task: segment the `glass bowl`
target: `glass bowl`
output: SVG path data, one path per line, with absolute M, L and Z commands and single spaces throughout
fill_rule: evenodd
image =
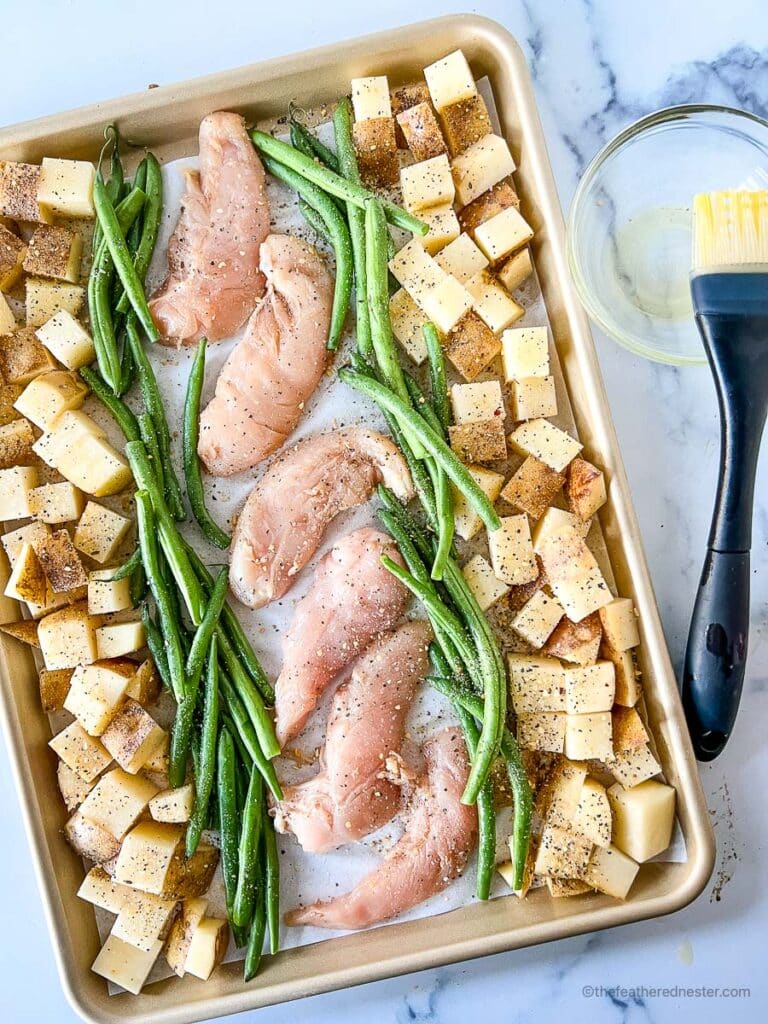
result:
M 602 149 L 585 170 L 575 194 L 568 220 L 567 247 L 570 269 L 582 303 L 595 323 L 625 348 L 652 360 L 677 365 L 705 363 L 704 349 L 694 322 L 689 287 L 692 241 L 691 204 L 696 192 L 737 188 L 768 188 L 768 121 L 749 113 L 716 105 L 684 105 L 659 110 L 626 128 Z

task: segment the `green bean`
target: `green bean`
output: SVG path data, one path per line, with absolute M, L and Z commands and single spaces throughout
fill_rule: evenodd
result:
M 290 136 L 292 145 L 311 159 L 316 159 L 337 174 L 341 173 L 337 155 L 328 147 L 312 132 L 292 115 L 290 122 Z
M 232 920 L 238 873 L 238 826 L 240 816 L 236 793 L 236 765 L 234 743 L 226 725 L 221 728 L 218 742 L 217 757 L 217 786 L 220 824 L 220 837 L 222 870 L 228 918 Z M 239 929 L 233 928 L 237 945 L 243 945 L 238 940 Z
M 387 271 L 385 234 L 387 230 L 383 207 L 380 201 L 372 199 L 365 205 L 365 253 L 367 293 L 373 351 L 384 381 L 405 403 L 410 402 L 402 370 L 396 354 L 389 312 L 389 299 L 386 280 Z M 411 439 L 411 445 L 418 458 L 419 450 Z M 402 426 L 403 431 L 410 437 L 410 433 Z
M 323 219 L 319 213 L 303 199 L 299 198 L 298 203 L 299 209 L 306 221 L 319 237 L 323 239 L 329 246 L 333 247 L 333 239 Z
M 450 484 L 445 473 L 441 467 L 435 467 L 435 490 L 439 528 L 438 536 L 439 541 L 431 571 L 432 578 L 436 580 L 442 580 L 444 576 L 446 563 L 452 551 L 455 529 L 453 498 Z
M 447 445 L 411 406 L 402 401 L 400 397 L 376 381 L 348 368 L 339 370 L 340 379 L 365 395 L 396 417 L 401 425 L 410 429 L 429 453 L 444 470 L 448 476 L 476 510 L 491 533 L 501 527 L 498 515 L 485 494 L 465 467 Z
M 181 491 L 173 466 L 171 452 L 171 439 L 163 402 L 154 373 L 137 329 L 135 316 L 131 311 L 126 320 L 126 335 L 136 365 L 140 388 L 146 409 L 153 420 L 163 462 L 163 488 L 167 503 L 173 518 L 178 521 L 183 521 L 185 517 Z
M 273 795 L 278 801 L 284 797 L 272 761 L 266 757 L 260 746 L 256 731 L 234 686 L 228 677 L 227 672 L 222 672 L 220 679 L 222 693 L 237 732 L 247 750 L 249 757 L 257 767 Z
M 157 158 L 149 152 L 142 162 L 146 181 L 145 190 L 147 198 L 144 213 L 142 228 L 137 247 L 131 251 L 133 255 L 132 261 L 136 277 L 141 284 L 143 293 L 143 285 L 156 244 L 162 216 L 163 197 L 162 174 Z M 125 290 L 116 307 L 117 312 L 125 314 L 129 312 L 132 304 Z
M 144 216 L 136 219 L 130 229 L 126 234 L 126 239 L 130 252 L 135 256 L 141 237 L 143 226 Z M 140 189 L 147 195 L 147 158 L 145 157 L 138 165 L 133 178 L 132 186 Z M 121 299 L 116 305 L 116 312 L 120 313 L 124 313 L 128 311 L 128 304 L 124 309 L 120 308 Z
M 270 937 L 270 954 L 275 955 L 279 950 L 280 928 L 279 906 L 280 886 L 280 871 L 279 858 L 274 821 L 269 815 L 265 803 L 263 830 L 262 829 L 265 858 L 265 890 L 266 908 Z
M 163 469 L 162 460 L 152 418 L 144 411 L 138 418 L 141 440 L 146 448 L 150 465 L 153 470 L 158 487 L 162 487 L 163 475 Z
M 212 591 L 209 597 L 204 616 L 195 633 L 186 665 L 186 670 L 189 680 L 201 675 L 204 663 L 209 654 L 210 647 L 217 629 L 223 606 L 226 599 L 228 586 L 228 575 L 227 568 L 223 567 L 218 574 Z
M 363 210 L 348 201 L 346 207 L 352 246 L 355 286 L 357 349 L 367 358 L 373 353 L 368 305 L 366 269 L 365 216 Z M 350 100 L 345 97 L 338 102 L 333 117 L 334 130 L 338 159 L 338 172 L 348 180 L 360 186 L 361 179 L 352 136 L 352 113 Z
M 351 243 L 348 228 L 343 216 L 326 193 L 293 169 L 267 156 L 263 160 L 266 170 L 292 187 L 322 218 L 331 237 L 336 259 L 336 275 L 330 327 L 327 348 L 332 351 L 337 348 L 342 336 L 348 311 L 351 292 L 353 267 Z M 291 147 L 286 148 L 305 159 L 309 159 Z
M 108 410 L 121 430 L 127 441 L 134 441 L 140 438 L 139 424 L 134 414 L 128 406 L 111 392 L 99 374 L 89 367 L 82 367 L 79 372 L 81 376 L 94 394 Z
M 195 803 L 186 834 L 186 856 L 191 857 L 196 850 L 209 813 L 208 809 L 215 776 L 216 744 L 219 721 L 219 679 L 217 643 L 215 635 L 211 640 L 207 663 L 205 697 L 201 730 L 199 762 L 196 766 L 195 775 Z
M 99 157 L 98 166 L 101 167 L 107 149 L 111 144 L 112 150 L 110 164 L 110 175 L 106 185 L 107 195 L 114 206 L 119 203 L 124 182 L 124 170 L 119 154 L 119 134 L 115 125 L 110 125 L 105 128 L 104 133 L 105 142 Z M 101 239 L 101 232 L 97 221 L 94 225 L 94 230 L 92 240 L 92 252 L 95 253 Z
M 146 637 L 146 643 L 164 686 L 172 690 L 170 673 L 163 636 L 161 632 L 150 613 L 148 605 L 144 604 L 141 610 L 141 615 Z
M 145 598 L 147 594 L 147 580 L 143 565 L 140 563 L 136 568 L 129 581 L 129 594 L 133 608 L 138 607 Z
M 481 900 L 489 900 L 491 882 L 495 866 L 496 852 L 496 830 L 492 780 L 487 779 L 480 791 L 477 800 L 478 830 L 478 853 L 476 887 L 477 898 Z M 464 734 L 470 760 L 476 757 L 479 738 L 479 732 L 474 719 L 457 700 L 454 707 L 461 724 Z
M 442 348 L 437 330 L 434 324 L 430 322 L 424 324 L 422 329 L 428 355 L 433 405 L 446 437 L 451 423 L 451 412 L 448 391 L 444 357 Z
M 121 397 L 127 393 L 132 387 L 136 377 L 136 367 L 130 347 L 125 339 L 123 342 L 120 365 L 120 377 L 118 395 Z
M 131 555 L 122 566 L 120 566 L 110 578 L 110 582 L 116 582 L 129 577 L 133 574 L 135 570 L 141 563 L 141 552 L 138 546 L 134 550 Z
M 149 311 L 142 283 L 137 274 L 126 243 L 124 233 L 121 228 L 99 172 L 95 175 L 93 192 L 94 204 L 103 235 L 110 252 L 117 273 L 122 283 L 132 307 L 147 336 L 154 343 L 161 337 Z
M 296 172 L 329 194 L 364 208 L 365 201 L 374 197 L 372 192 L 353 182 L 349 181 L 312 160 L 293 147 L 259 130 L 253 130 L 251 134 L 252 141 L 258 150 L 262 153 Z M 386 201 L 384 206 L 387 219 L 398 226 L 415 234 L 424 235 L 428 232 L 428 225 L 414 217 L 393 203 Z
M 259 874 L 259 848 L 264 816 L 264 791 L 262 778 L 255 765 L 251 772 L 241 829 L 238 853 L 239 870 L 232 917 L 233 922 L 240 927 L 247 927 L 252 920 Z
M 184 669 L 184 660 L 179 629 L 179 623 L 174 613 L 172 602 L 161 573 L 154 514 L 150 498 L 146 491 L 139 489 L 135 495 L 138 531 L 142 557 L 151 591 L 157 606 L 161 629 L 167 653 L 170 684 L 177 703 L 181 703 L 185 694 Z
M 266 709 L 262 698 L 252 681 L 241 665 L 233 648 L 223 631 L 220 631 L 220 647 L 223 660 L 236 691 L 244 706 L 257 735 L 260 748 L 268 761 L 280 753 L 280 747 L 277 741 L 272 720 Z
M 257 891 L 253 918 L 250 931 L 244 965 L 244 979 L 247 983 L 254 978 L 258 972 L 262 955 L 266 932 L 268 912 L 266 890 L 265 868 L 262 864 L 260 871 L 260 884 Z
M 194 516 L 206 538 L 212 543 L 220 548 L 227 548 L 231 540 L 228 534 L 218 526 L 209 514 L 205 501 L 200 463 L 198 456 L 199 423 L 201 396 L 205 372 L 206 340 L 201 338 L 188 381 L 183 420 L 183 457 L 187 494 Z
M 411 540 L 418 550 L 420 557 L 426 561 L 431 557 L 431 550 L 426 533 L 409 510 L 395 495 L 390 489 L 383 484 L 379 484 L 377 488 L 377 494 L 383 505 L 398 521 L 404 528 Z

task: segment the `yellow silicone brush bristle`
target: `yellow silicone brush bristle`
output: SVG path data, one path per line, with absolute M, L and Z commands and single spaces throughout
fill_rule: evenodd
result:
M 694 272 L 714 270 L 722 271 L 731 267 L 743 269 L 745 265 L 768 263 L 768 191 L 732 190 L 697 194 L 694 199 L 693 263 Z

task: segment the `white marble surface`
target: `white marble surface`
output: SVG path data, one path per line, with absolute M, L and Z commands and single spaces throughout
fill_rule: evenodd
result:
M 718 837 L 719 861 L 712 882 L 694 905 L 673 917 L 424 973 L 241 1016 L 241 1021 L 283 1024 L 299 1019 L 318 1024 L 345 1021 L 462 1023 L 478 1014 L 501 1021 L 569 1019 L 614 1024 L 765 1020 L 768 1002 L 764 963 L 764 934 L 768 905 L 765 889 L 767 755 L 763 733 L 768 716 L 768 449 L 762 459 L 755 533 L 752 647 L 742 714 L 725 755 L 701 771 Z M 567 206 L 581 170 L 602 142 L 637 116 L 668 103 L 709 100 L 765 112 L 768 107 L 768 7 L 760 0 L 490 0 L 472 8 L 505 24 L 520 39 L 530 60 L 562 201 Z M 151 82 L 168 82 L 463 8 L 463 3 L 389 1 L 374 7 L 346 0 L 292 0 L 290 18 L 281 18 L 273 7 L 239 0 L 161 0 L 116 4 L 95 0 L 4 0 L 0 123 L 6 124 L 139 89 Z M 717 427 L 713 389 L 705 369 L 676 370 L 644 363 L 599 337 L 597 343 L 673 659 L 679 665 L 705 541 L 716 469 Z M 0 755 L 0 808 L 4 824 L 0 846 L 4 931 L 0 952 L 0 1007 L 8 1024 L 46 1020 L 58 1024 L 76 1020 L 58 985 L 19 815 L 3 751 Z M 751 988 L 751 998 L 683 998 L 611 993 L 587 997 L 584 986 Z

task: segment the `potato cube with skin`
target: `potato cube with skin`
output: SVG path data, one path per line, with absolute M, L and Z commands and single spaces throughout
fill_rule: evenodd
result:
M 49 352 L 61 363 L 70 370 L 77 370 L 95 360 L 95 352 L 93 340 L 83 326 L 67 310 L 60 310 L 36 330 L 36 336 Z
M 463 232 L 436 255 L 436 262 L 440 268 L 463 284 L 488 266 L 488 260 L 466 232 Z
M 515 251 L 528 243 L 533 236 L 533 230 L 515 206 L 510 206 L 477 226 L 474 233 L 474 239 L 492 265 L 498 264 Z
M 556 507 L 549 507 L 543 514 L 536 524 L 533 530 L 533 539 L 534 549 L 538 555 L 542 546 L 548 536 L 566 528 L 573 532 L 582 539 L 586 538 L 590 525 L 567 511 Z
M 532 455 L 549 466 L 557 472 L 562 472 L 571 460 L 576 457 L 583 446 L 569 435 L 545 419 L 533 419 L 520 424 L 510 436 L 509 440 L 513 450 L 524 456 Z
M 614 651 L 609 644 L 603 643 L 600 650 L 600 656 L 611 661 L 614 665 L 616 677 L 616 704 L 627 707 L 632 707 L 637 704 L 641 693 L 640 682 L 631 650 L 620 652 Z
M 565 716 L 565 756 L 573 760 L 603 760 L 612 756 L 612 721 L 610 711 L 579 714 L 570 714 Z
M 482 555 L 477 554 L 464 566 L 462 571 L 468 586 L 482 611 L 485 611 L 509 591 L 509 587 L 495 575 L 491 566 Z
M 491 562 L 495 575 L 509 585 L 520 585 L 533 581 L 538 575 L 538 569 L 531 541 L 530 529 L 527 516 L 521 514 L 501 518 L 500 528 L 488 534 Z
M 542 589 L 537 591 L 525 605 L 516 613 L 511 623 L 513 630 L 534 647 L 538 648 L 542 646 L 550 635 L 564 614 L 562 607 L 555 597 L 548 594 Z
M 0 469 L 7 469 L 19 465 L 28 464 L 34 460 L 33 446 L 35 438 L 31 424 L 22 417 L 9 423 L 0 425 Z M 32 493 L 30 491 L 30 502 Z
M 189 821 L 194 803 L 194 786 L 190 783 L 180 787 L 159 792 L 149 803 L 150 814 L 156 821 L 178 823 L 183 823 Z
M 550 374 L 548 327 L 509 328 L 502 335 L 502 355 L 504 378 L 507 382 L 533 377 L 547 378 Z
M 508 655 L 510 696 L 515 713 L 560 712 L 565 711 L 564 669 L 556 659 L 537 655 L 513 654 Z
M 562 712 L 535 712 L 533 713 L 518 713 L 517 718 L 517 739 L 520 746 L 524 749 L 534 750 L 543 752 L 562 753 L 564 748 L 566 728 L 566 715 Z
M 83 881 L 77 893 L 79 898 L 111 913 L 117 914 L 135 898 L 135 892 L 128 887 L 115 882 L 101 865 L 97 865 L 90 870 Z
M 114 875 L 115 881 L 161 896 L 174 857 L 179 856 L 178 849 L 183 840 L 183 831 L 182 826 L 152 821 L 142 821 L 125 836 L 119 854 Z
M 42 710 L 47 713 L 62 709 L 70 687 L 73 669 L 59 669 L 55 670 L 41 669 L 39 673 L 39 686 Z
M 184 976 L 187 956 L 193 935 L 200 923 L 204 918 L 208 907 L 208 900 L 203 897 L 184 899 L 179 913 L 174 921 L 169 934 L 165 949 L 165 956 L 171 970 L 180 977 Z
M 459 218 L 462 229 L 473 237 L 476 230 L 479 226 L 509 207 L 519 208 L 520 202 L 511 176 L 507 176 L 481 194 L 469 204 L 459 211 Z
M 119 842 L 108 830 L 84 817 L 78 810 L 66 822 L 64 830 L 67 841 L 79 855 L 98 864 L 104 863 L 113 859 L 119 851 Z
M 603 473 L 584 459 L 578 457 L 573 459 L 567 468 L 564 492 L 569 510 L 583 519 L 589 519 L 606 503 L 607 499 L 605 480 Z
M 30 492 L 30 509 L 33 515 L 42 522 L 55 525 L 76 520 L 81 514 L 84 508 L 85 500 L 81 491 L 69 482 L 65 481 L 60 483 L 47 484 L 37 487 Z
M 39 648 L 39 643 L 37 635 L 38 625 L 36 621 L 28 619 L 21 619 L 14 622 L 2 623 L 2 619 L 0 619 L 0 631 L 6 635 L 30 646 Z
M 26 326 L 36 328 L 42 326 L 59 310 L 65 310 L 75 317 L 79 314 L 84 304 L 85 292 L 82 286 L 39 278 L 31 278 L 26 279 Z
M 608 847 L 611 841 L 612 823 L 611 811 L 605 787 L 593 778 L 587 778 L 583 785 L 578 804 L 573 817 L 572 826 L 576 832 L 590 840 L 595 846 Z
M 215 968 L 222 962 L 227 950 L 229 938 L 229 928 L 227 920 L 216 918 L 204 918 L 193 933 L 185 964 L 185 971 L 202 980 L 207 981 Z
M 80 814 L 89 821 L 103 828 L 119 841 L 136 822 L 147 807 L 150 799 L 156 794 L 157 788 L 148 779 L 129 774 L 121 768 L 116 768 L 104 774 L 80 806 Z
M 430 254 L 436 254 L 447 245 L 458 237 L 460 232 L 458 221 L 451 205 L 447 204 L 443 206 L 433 207 L 427 210 L 420 211 L 419 217 L 429 227 L 426 236 L 418 236 L 421 243 Z
M 56 370 L 39 375 L 29 383 L 14 404 L 19 412 L 41 429 L 48 430 L 63 412 L 81 407 L 88 393 L 86 385 L 69 371 Z
M 569 830 L 578 807 L 587 774 L 586 765 L 559 756 L 554 766 L 537 792 L 535 808 L 538 815 L 548 823 Z
M 146 645 L 146 638 L 143 624 L 139 621 L 129 621 L 102 626 L 96 630 L 97 649 L 99 658 L 115 658 L 141 650 Z
M 596 846 L 593 851 L 583 879 L 594 889 L 620 900 L 626 899 L 639 870 L 638 863 L 615 846 L 609 845 L 605 847 Z
M 533 263 L 531 258 L 530 247 L 526 247 L 510 256 L 497 270 L 497 276 L 500 281 L 509 292 L 513 292 L 523 285 L 533 272 Z
M 159 938 L 147 952 L 110 934 L 92 965 L 93 972 L 133 994 L 138 995 L 143 987 L 162 948 L 163 942 Z
M 594 665 L 569 669 L 565 672 L 566 710 L 569 715 L 577 715 L 596 712 L 610 711 L 614 703 L 615 683 L 615 675 L 613 665 L 605 660 Z
M 608 797 L 613 815 L 613 844 L 635 860 L 642 863 L 663 852 L 670 844 L 675 815 L 676 795 L 672 787 L 656 780 L 648 780 L 626 790 L 618 782 L 608 789 Z
M 403 167 L 400 172 L 400 181 L 404 207 L 414 213 L 434 207 L 453 203 L 455 196 L 455 188 L 450 164 L 446 155 L 442 154 L 429 160 Z
M 59 453 L 56 467 L 65 477 L 82 490 L 97 497 L 108 496 L 119 492 L 127 487 L 132 480 L 132 475 L 129 465 L 121 454 L 106 440 L 85 434 L 80 440 L 78 452 Z
M 10 290 L 19 278 L 26 253 L 26 246 L 20 238 L 0 222 L 0 291 Z
M 119 580 L 113 580 L 116 569 L 107 569 L 90 572 L 88 578 L 88 609 L 90 614 L 95 615 L 108 614 L 132 608 L 133 604 L 130 593 L 130 577 L 125 577 Z
M 404 139 L 416 162 L 422 162 L 447 153 L 446 141 L 443 137 L 432 106 L 427 102 L 422 102 L 404 110 L 397 115 L 397 123 Z
M 50 527 L 44 523 L 33 522 L 4 534 L 0 540 L 12 567 L 26 543 L 34 547 L 51 532 Z
M 35 467 L 27 466 L 15 466 L 10 468 L 0 470 L 0 520 L 8 521 L 26 518 L 32 515 L 29 504 L 29 494 L 38 484 L 38 472 Z
M 627 790 L 661 773 L 661 767 L 651 751 L 649 745 L 617 753 L 613 758 L 605 763 L 616 780 Z
M 546 653 L 571 663 L 582 666 L 592 665 L 597 661 L 602 633 L 599 617 L 596 612 L 576 624 L 566 617 L 562 620 L 546 642 Z
M 535 861 L 534 870 L 537 875 L 559 878 L 582 878 L 587 870 L 593 845 L 586 839 L 558 826 L 549 824 L 543 829 Z
M 577 879 L 571 879 L 547 877 L 545 880 L 550 896 L 554 898 L 566 898 L 580 895 L 591 892 L 592 888 L 584 881 Z
M 41 208 L 61 217 L 73 219 L 94 217 L 93 188 L 95 177 L 95 168 L 90 162 L 52 158 L 47 157 L 42 160 L 38 184 L 37 199 Z
M 500 384 L 495 380 L 474 383 L 453 385 L 450 394 L 450 398 L 454 422 L 458 424 L 477 422 L 484 422 L 497 417 L 503 419 L 504 413 L 503 397 Z
M 110 665 L 102 662 L 96 662 L 88 665 L 78 665 L 73 674 L 69 692 L 63 706 L 77 718 L 91 736 L 100 736 L 105 731 L 123 703 L 130 679 Z
M 613 726 L 613 744 L 615 753 L 621 753 L 645 747 L 649 741 L 649 737 L 642 719 L 634 707 L 615 706 L 612 710 Z
M 388 81 L 386 76 L 370 76 L 372 77 L 352 78 L 351 83 L 351 96 L 355 120 L 360 121 L 381 118 L 388 118 L 392 116 L 392 108 L 390 98 Z
M 99 740 L 89 735 L 78 721 L 74 721 L 50 740 L 49 745 L 62 761 L 85 782 L 91 782 L 110 764 L 112 759 Z
M 533 376 L 514 380 L 510 383 L 511 412 L 512 418 L 517 421 L 530 420 L 535 418 L 556 416 L 558 410 L 554 376 L 542 377 Z
M 473 299 L 466 289 L 454 279 L 446 275 L 435 287 L 423 293 L 416 300 L 426 315 L 435 325 L 442 334 L 449 333 L 473 305 Z
M 539 542 L 537 553 L 541 557 L 551 588 L 562 604 L 569 618 L 574 622 L 579 622 L 612 600 L 612 595 L 594 556 L 578 533 L 566 527 L 562 530 L 546 534 Z
M 119 912 L 112 929 L 112 936 L 141 950 L 148 952 L 153 949 L 158 939 L 163 939 L 166 935 L 177 905 L 177 901 L 165 899 L 148 893 L 134 892 L 132 897 Z
M 75 547 L 84 554 L 101 564 L 114 558 L 131 525 L 130 520 L 106 507 L 95 502 L 89 501 L 79 521 L 73 537 Z
M 389 263 L 389 268 L 393 275 L 416 303 L 421 297 L 443 282 L 446 276 L 437 263 L 417 239 L 413 238 L 401 248 Z
M 451 447 L 461 461 L 479 463 L 506 459 L 507 452 L 503 420 L 500 416 L 491 420 L 458 424 L 449 427 L 449 438 Z
M 399 87 L 392 91 L 390 97 L 392 115 L 396 118 L 404 111 L 421 103 L 431 104 L 431 99 L 426 82 L 420 81 L 413 84 Z M 398 144 L 400 148 L 406 148 L 406 143 L 399 128 Z
M 41 209 L 38 200 L 38 190 L 41 173 L 41 167 L 32 164 L 9 161 L 0 161 L 0 215 L 17 221 L 48 222 L 52 219 L 50 211 Z
M 452 484 L 453 508 L 455 529 L 458 536 L 465 540 L 469 540 L 479 532 L 482 526 L 482 520 L 473 505 L 469 503 L 464 494 Z M 480 466 L 468 465 L 466 468 L 477 484 L 484 492 L 492 505 L 499 495 L 503 482 L 503 475 Z
M 143 706 L 151 705 L 158 699 L 162 686 L 160 678 L 152 658 L 147 658 L 139 664 L 133 675 L 125 696 L 133 699 Z M 150 758 L 149 765 L 155 758 Z
M 506 502 L 535 519 L 543 516 L 563 485 L 564 477 L 534 457 L 529 455 L 503 488 L 501 496 Z
M 17 329 L 13 334 L 0 339 L 0 370 L 8 382 L 26 385 L 41 375 L 58 369 L 55 359 L 40 343 L 31 327 Z
M 448 105 L 440 111 L 440 120 L 450 156 L 456 156 L 487 135 L 491 133 L 492 127 L 487 107 L 482 97 L 478 94 Z
M 87 586 L 88 575 L 73 544 L 69 534 L 64 528 L 44 537 L 37 546 L 37 553 L 45 575 L 55 593 L 68 593 Z
M 4 295 L 0 291 L 0 337 L 2 337 L 13 334 L 17 326 L 15 317 Z
M 523 316 L 525 311 L 487 271 L 482 271 L 466 283 L 465 288 L 471 297 L 473 308 L 495 334 L 499 334 Z
M 39 225 L 30 238 L 24 262 L 24 271 L 31 275 L 62 280 L 75 284 L 79 281 L 82 252 L 82 236 L 61 225 Z
M 133 775 L 139 772 L 162 745 L 166 734 L 151 715 L 135 700 L 127 698 L 102 734 L 101 741 L 105 748 L 124 771 Z
M 25 544 L 14 564 L 7 584 L 4 590 L 4 595 L 18 601 L 41 604 L 45 601 L 47 592 L 46 579 L 43 568 L 33 547 L 29 544 Z
M 395 132 L 395 122 L 390 116 L 356 121 L 353 125 L 353 140 L 362 179 L 371 187 L 390 187 L 397 184 L 399 173 L 399 162 Z
M 477 314 L 473 310 L 469 310 L 450 331 L 445 339 L 443 350 L 446 357 L 467 382 L 472 382 L 498 355 L 501 347 L 498 339 Z
M 419 365 L 425 362 L 428 356 L 428 352 L 423 333 L 423 326 L 427 321 L 426 316 L 416 304 L 405 289 L 400 288 L 390 299 L 389 308 L 392 329 L 395 337 L 411 360 Z
M 516 167 L 506 140 L 494 134 L 488 134 L 469 147 L 452 161 L 452 171 L 459 203 L 464 207 L 515 171 Z
M 448 106 L 476 96 L 477 90 L 473 76 L 466 57 L 461 50 L 457 50 L 424 68 L 424 76 L 435 108 L 439 111 Z
M 601 609 L 599 613 L 606 642 L 617 652 L 622 652 L 638 646 L 640 642 L 638 619 L 632 600 L 628 598 L 617 598 Z

